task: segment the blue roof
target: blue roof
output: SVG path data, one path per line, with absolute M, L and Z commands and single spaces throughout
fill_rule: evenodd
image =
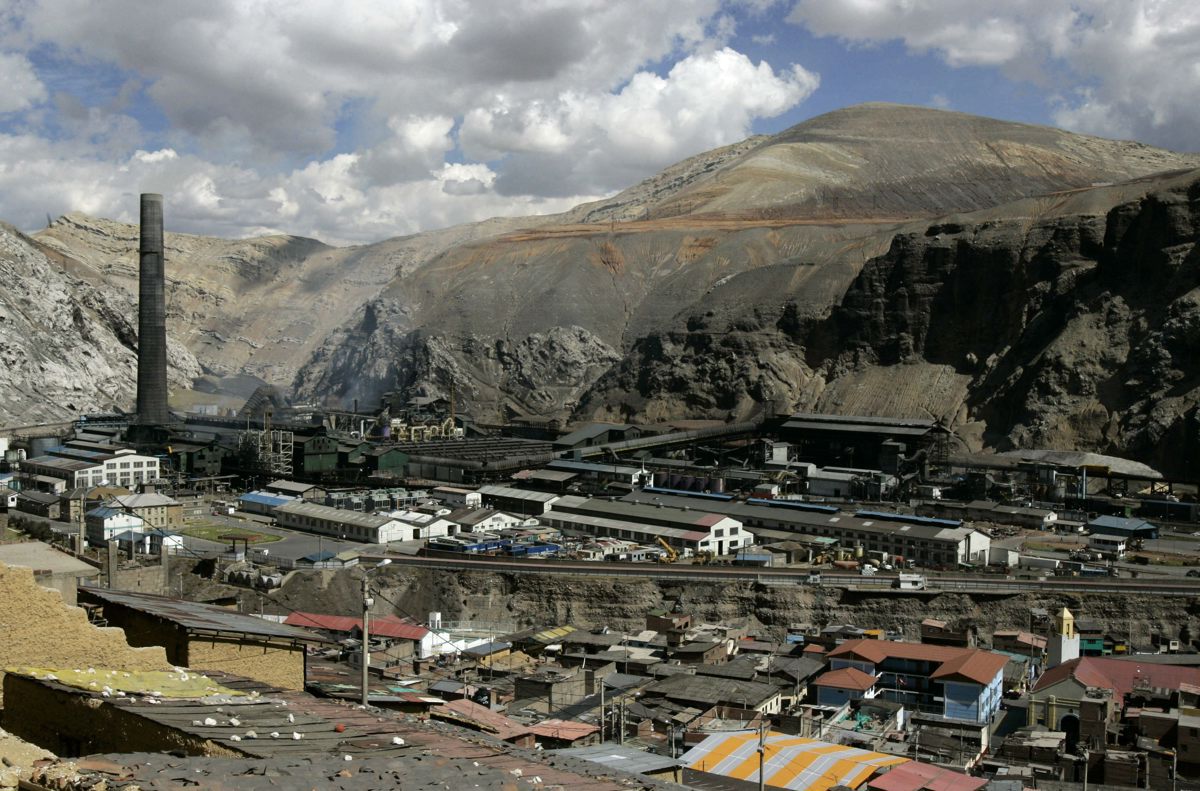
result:
M 274 507 L 276 507 L 290 503 L 295 502 L 295 498 L 278 496 L 259 492 L 250 492 L 240 496 L 238 501 L 241 501 Z
M 746 503 L 750 505 L 785 508 L 801 511 L 833 514 L 839 511 L 838 507 L 830 505 L 824 505 L 794 500 L 762 498 L 747 498 Z
M 1123 532 L 1154 531 L 1158 529 L 1155 525 L 1144 520 L 1105 515 L 1094 518 L 1087 523 L 1089 528 L 1101 528 Z
M 114 535 L 108 540 L 112 540 L 120 542 L 130 542 L 128 541 L 142 542 L 145 538 L 144 534 L 127 530 Z
M 320 551 L 322 552 L 312 553 L 301 558 L 303 560 L 314 563 L 327 561 L 337 557 L 336 553 L 329 551 Z
M 728 502 L 734 499 L 734 495 L 722 493 L 701 492 L 664 487 L 652 486 L 645 486 L 642 491 L 649 493 L 660 493 L 688 497 Z
M 122 515 L 137 516 L 134 514 L 130 514 L 121 508 L 109 506 L 99 506 L 87 512 L 86 516 L 94 516 L 103 519 L 118 515 Z

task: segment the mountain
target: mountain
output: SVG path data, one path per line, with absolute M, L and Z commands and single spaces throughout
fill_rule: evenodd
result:
M 1186 436 L 1195 405 L 1194 366 L 1182 351 L 1190 341 L 1194 187 L 1200 156 L 924 108 L 871 104 L 822 115 L 775 136 L 757 137 L 688 159 L 611 198 L 550 217 L 496 220 L 346 249 L 292 237 L 229 241 L 168 234 L 169 332 L 195 354 L 209 389 L 243 373 L 290 390 L 300 399 L 370 403 L 385 391 L 456 393 L 462 409 L 486 420 L 519 414 L 645 420 L 744 417 L 765 405 L 875 414 L 932 415 L 948 420 L 970 447 L 1037 443 L 1152 456 L 1165 437 Z M 33 236 L 39 246 L 113 291 L 134 292 L 136 228 L 72 215 Z
M 6 426 L 71 419 L 81 413 L 130 409 L 136 390 L 136 299 L 124 291 L 106 289 L 92 279 L 91 273 L 70 259 L 46 255 L 33 240 L 8 225 L 0 225 L 0 342 L 0 418 Z M 175 342 L 168 346 L 171 386 L 187 388 L 201 370 L 190 351 Z

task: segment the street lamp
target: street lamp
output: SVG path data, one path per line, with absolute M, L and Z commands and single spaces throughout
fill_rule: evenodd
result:
M 368 706 L 369 692 L 369 667 L 370 663 L 369 642 L 369 622 L 370 610 L 374 602 L 370 590 L 370 573 L 391 563 L 390 558 L 383 558 L 377 566 L 364 574 L 362 582 L 362 597 L 363 606 L 362 629 L 362 650 L 361 663 L 362 667 L 361 686 L 361 697 L 363 707 Z

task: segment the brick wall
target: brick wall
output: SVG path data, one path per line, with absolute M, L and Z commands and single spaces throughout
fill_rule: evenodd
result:
M 37 586 L 31 569 L 0 565 L 0 623 L 0 671 L 8 667 L 34 666 L 49 668 L 89 666 L 120 670 L 170 670 L 162 648 L 133 649 L 128 645 L 121 629 L 95 627 L 88 623 L 86 615 L 82 609 L 66 606 L 57 592 Z
M 269 645 L 240 640 L 205 637 L 192 637 L 188 642 L 184 664 L 193 669 L 203 671 L 218 671 L 242 676 L 285 689 L 303 690 L 305 679 L 304 647 Z

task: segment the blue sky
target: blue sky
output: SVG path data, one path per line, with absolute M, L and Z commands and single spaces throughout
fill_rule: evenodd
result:
M 1180 0 L 1014 0 L 992 7 L 969 0 L 641 0 L 303 0 L 289 4 L 126 0 L 11 0 L 0 9 L 0 158 L 0 218 L 32 231 L 49 216 L 73 211 L 130 220 L 140 191 L 163 191 L 174 229 L 227 237 L 284 231 L 340 243 L 363 242 L 495 216 L 552 212 L 613 193 L 687 156 L 758 133 L 771 133 L 825 112 L 869 100 L 918 104 L 1200 151 L 1200 11 Z

